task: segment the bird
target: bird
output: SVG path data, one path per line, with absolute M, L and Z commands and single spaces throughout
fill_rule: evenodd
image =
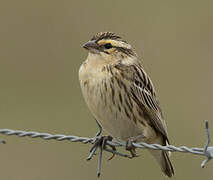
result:
M 145 142 L 151 144 L 159 144 L 164 146 L 170 144 L 169 142 L 167 129 L 154 86 L 150 78 L 144 70 L 142 63 L 137 54 L 130 44 L 129 44 L 117 34 L 112 32 L 99 32 L 92 37 L 91 39 L 82 46 L 88 51 L 88 55 L 86 59 L 81 65 L 79 71 L 79 80 L 83 96 L 88 107 L 94 117 L 107 133 L 118 141 L 133 142 Z M 169 157 L 170 153 L 163 151 L 149 150 L 155 158 L 160 166 L 163 173 L 169 177 L 174 176 L 174 169 Z M 135 150 L 130 148 L 129 149 L 133 157 L 135 155 Z

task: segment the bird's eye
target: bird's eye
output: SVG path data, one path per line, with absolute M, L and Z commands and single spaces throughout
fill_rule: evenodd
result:
M 104 43 L 104 48 L 108 49 L 112 48 L 112 44 L 110 43 L 106 43 L 105 45 Z

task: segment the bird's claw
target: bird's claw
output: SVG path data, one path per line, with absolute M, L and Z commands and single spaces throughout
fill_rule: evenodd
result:
M 91 142 L 93 145 L 91 149 L 90 148 L 90 153 L 87 159 L 87 160 L 91 160 L 94 155 L 96 154 L 96 151 L 99 147 L 100 149 L 99 157 L 98 161 L 98 165 L 97 176 L 100 177 L 101 172 L 102 158 L 103 150 L 107 151 L 113 154 L 112 155 L 108 160 L 109 160 L 113 159 L 115 155 L 119 155 L 123 157 L 129 157 L 128 155 L 121 153 L 116 150 L 115 146 L 114 146 L 107 142 L 114 140 L 113 139 L 111 136 L 101 136 L 102 128 L 100 124 L 99 124 L 97 120 L 96 121 L 96 122 L 98 126 L 99 130 L 98 131 L 93 139 L 93 141 Z M 107 148 L 108 145 L 111 149 Z
M 112 141 L 113 138 L 110 136 L 98 136 L 100 137 L 95 137 L 94 140 L 94 144 L 90 150 L 90 154 L 87 159 L 88 160 L 90 160 L 93 156 L 94 154 L 95 156 L 95 153 L 98 147 L 100 147 L 103 151 L 106 147 L 107 144 L 108 145 L 113 149 L 111 150 L 116 151 L 116 148 L 106 143 L 108 142 L 106 141 Z M 112 157 L 109 158 L 110 161 L 114 156 L 114 155 L 113 153 Z
M 129 137 L 126 143 L 126 151 L 127 149 L 130 153 L 132 155 L 128 157 L 131 159 L 135 157 L 139 157 L 138 156 L 136 153 L 136 149 L 133 145 L 132 143 L 136 141 L 134 137 L 130 137 L 130 139 Z

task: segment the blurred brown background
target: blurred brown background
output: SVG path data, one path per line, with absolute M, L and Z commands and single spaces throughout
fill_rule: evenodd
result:
M 85 60 L 87 53 L 81 46 L 97 32 L 106 30 L 116 32 L 129 42 L 143 59 L 144 67 L 153 80 L 158 93 L 167 123 L 171 141 L 173 145 L 203 146 L 205 142 L 204 120 L 210 120 L 211 133 L 213 129 L 212 116 L 213 86 L 212 78 L 213 54 L 213 20 L 212 1 L 201 1 L 187 0 L 183 1 L 171 0 L 116 1 L 83 1 L 63 0 L 59 1 L 49 0 L 39 0 L 35 1 L 23 0 L 1 0 L 0 13 L 0 115 L 1 122 L 0 128 L 8 128 L 20 130 L 32 130 L 42 132 L 69 134 L 92 137 L 96 131 L 96 125 L 82 98 L 78 80 L 78 70 L 81 63 Z M 77 143 L 60 142 L 26 138 L 10 137 L 0 136 L 7 141 L 6 145 L 0 145 L 0 173 L 1 179 L 8 180 L 44 180 L 96 179 L 97 156 L 90 162 L 85 162 L 90 146 Z M 138 150 L 140 157 L 132 160 L 117 157 L 111 161 L 105 160 L 111 155 L 105 152 L 101 179 L 160 179 L 167 179 L 162 174 L 156 162 L 146 151 Z M 200 169 L 200 163 L 205 158 L 188 154 L 174 153 L 172 157 L 176 172 L 174 179 L 210 180 L 213 176 L 213 162 L 209 163 L 205 169 Z

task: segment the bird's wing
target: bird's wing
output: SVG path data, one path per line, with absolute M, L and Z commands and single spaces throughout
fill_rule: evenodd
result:
M 131 65 L 127 65 L 119 64 L 115 66 L 117 67 L 115 68 L 119 69 L 121 76 L 126 79 L 129 83 L 130 89 L 129 89 L 131 93 L 133 99 L 141 110 L 142 110 L 144 115 L 148 121 L 151 126 L 158 132 L 162 134 L 163 138 L 169 143 L 167 133 L 165 122 L 164 123 L 162 112 L 158 101 L 156 96 L 154 87 L 150 79 L 143 69 L 141 65 L 137 64 Z

